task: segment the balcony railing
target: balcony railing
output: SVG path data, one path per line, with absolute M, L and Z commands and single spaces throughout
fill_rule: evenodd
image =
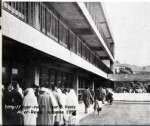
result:
M 112 54 L 113 56 L 113 52 L 111 48 L 111 45 L 108 43 L 102 28 L 101 25 L 97 19 L 97 15 L 95 15 L 96 13 L 95 14 L 96 11 L 94 6 L 89 2 L 85 2 L 85 5 L 94 22 L 98 30 L 102 37 L 108 48 Z
M 107 66 L 103 64 L 98 55 L 91 50 L 90 49 L 71 29 L 64 23 L 60 17 L 55 15 L 60 15 L 50 9 L 44 4 L 39 2 L 3 2 L 3 8 L 15 16 L 19 19 L 33 27 L 52 39 L 66 48 L 78 55 L 97 67 L 108 73 L 110 70 Z

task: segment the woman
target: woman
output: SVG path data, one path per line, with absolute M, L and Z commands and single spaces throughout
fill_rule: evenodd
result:
M 76 94 L 74 90 L 72 89 L 70 89 L 69 95 L 69 99 L 72 101 L 71 104 L 67 107 L 70 107 L 71 115 L 70 113 L 69 124 L 72 125 L 78 125 L 79 124 L 78 115 L 77 117 L 78 113 L 78 99 Z
M 56 116 L 55 123 L 57 125 L 63 125 L 64 124 L 63 113 L 64 112 L 63 109 L 64 111 L 63 100 L 62 93 L 59 87 L 58 89 L 56 85 L 53 85 L 52 88 L 54 97 L 56 98 L 59 108 L 59 111 Z
M 42 85 L 41 90 L 40 88 L 38 102 L 39 106 L 38 121 L 38 125 L 53 125 L 53 106 L 51 97 L 49 92 L 50 92 L 47 86 L 48 85 Z
M 26 94 L 23 100 L 23 109 L 24 121 L 24 125 L 36 125 L 37 114 L 39 109 L 38 106 L 37 98 L 36 97 L 33 89 L 32 88 L 28 88 L 25 90 L 25 94 Z
M 52 106 L 52 113 L 53 123 L 54 125 L 56 120 L 56 123 L 58 119 L 58 115 L 60 111 L 59 106 L 57 100 L 54 95 L 51 89 L 51 86 L 49 89 L 49 94 L 51 98 Z

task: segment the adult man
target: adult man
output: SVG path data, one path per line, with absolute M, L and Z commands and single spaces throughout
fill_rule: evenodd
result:
M 88 112 L 87 110 L 90 105 L 90 100 L 94 101 L 88 87 L 87 86 L 85 90 L 84 90 L 82 98 L 83 98 L 83 101 L 85 105 L 85 113 L 89 113 Z

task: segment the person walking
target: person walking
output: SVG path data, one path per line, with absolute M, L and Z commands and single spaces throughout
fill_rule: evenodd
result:
M 82 96 L 85 107 L 85 113 L 88 113 L 88 109 L 90 105 L 90 100 L 94 101 L 93 100 L 93 99 L 88 87 L 86 87 L 86 89 L 84 91 Z
M 108 88 L 106 91 L 107 96 L 106 94 L 106 98 L 107 102 L 111 105 L 113 101 L 113 94 Z
M 102 99 L 100 93 L 100 89 L 98 88 L 95 93 L 94 102 L 94 113 L 97 112 L 99 116 L 99 113 L 102 109 Z

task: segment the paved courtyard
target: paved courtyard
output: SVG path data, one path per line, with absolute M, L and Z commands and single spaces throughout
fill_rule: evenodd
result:
M 98 115 L 93 113 L 89 115 L 81 120 L 80 121 L 80 125 L 124 125 L 122 124 L 129 125 L 136 125 L 134 124 L 143 125 L 150 125 L 150 102 L 114 102 L 114 104 L 112 105 L 107 105 L 103 106 L 103 110 L 101 112 L 99 116 Z

